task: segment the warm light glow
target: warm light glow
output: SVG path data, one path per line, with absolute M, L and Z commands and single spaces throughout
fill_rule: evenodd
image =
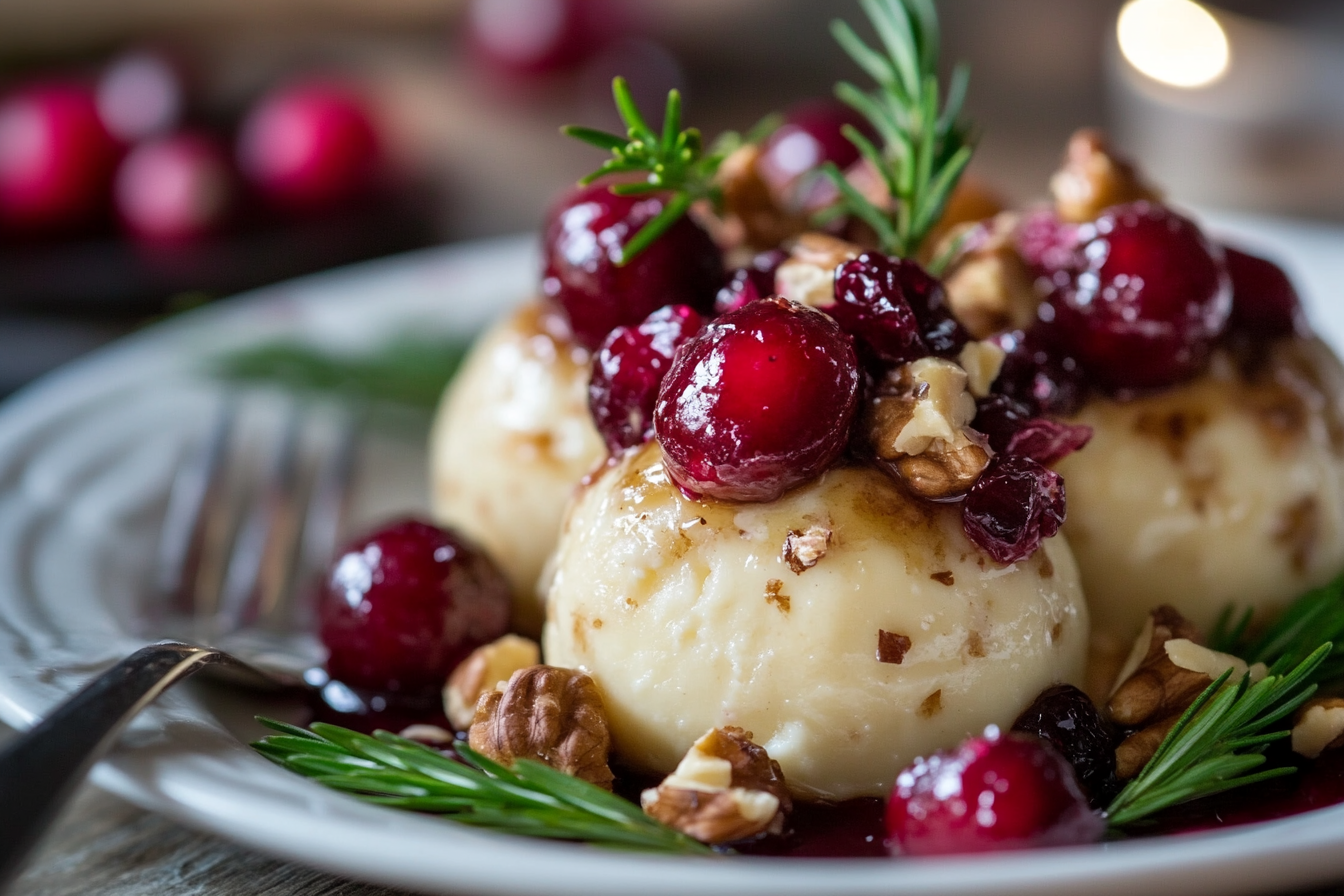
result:
M 1227 71 L 1230 60 L 1230 49 L 1227 36 L 1222 26 L 1208 10 L 1191 0 L 1131 0 L 1121 11 L 1118 23 L 1118 40 L 1123 55 L 1136 69 L 1154 80 L 1173 86 L 1187 88 L 1203 87 L 1217 81 Z

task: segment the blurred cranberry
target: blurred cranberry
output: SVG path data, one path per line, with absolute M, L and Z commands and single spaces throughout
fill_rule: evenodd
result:
M 620 196 L 611 192 L 609 183 L 601 182 L 567 193 L 549 213 L 543 236 L 544 269 L 543 293 L 563 306 L 577 340 L 589 348 L 597 348 L 615 327 L 637 325 L 652 312 L 667 305 L 686 305 L 705 314 L 712 309 L 715 294 L 724 277 L 720 255 L 709 235 L 686 215 L 626 264 L 621 264 L 625 244 L 664 209 L 665 195 Z
M 1057 272 L 1073 270 L 1079 263 L 1079 225 L 1061 221 L 1053 208 L 1041 208 L 1024 214 L 1016 234 L 1017 251 L 1023 260 L 1040 274 L 1049 279 Z
M 999 392 L 1027 406 L 1031 413 L 1055 416 L 1070 416 L 1080 409 L 1087 394 L 1087 384 L 1083 374 L 1074 359 L 1056 352 L 1048 345 L 1038 325 L 1029 331 L 1015 330 L 991 336 L 991 340 L 1007 353 L 994 387 Z
M 737 269 L 730 277 L 728 282 L 717 294 L 714 308 L 716 313 L 721 314 L 741 307 L 749 302 L 775 294 L 775 272 L 788 255 L 780 250 L 769 250 L 755 256 L 747 267 Z
M 328 671 L 332 678 L 353 687 L 414 694 L 440 690 L 450 672 L 474 649 L 500 637 L 507 631 L 511 602 L 509 585 L 489 557 L 458 535 L 413 518 L 391 524 L 350 543 L 332 565 L 319 603 L 320 635 L 329 652 Z
M 239 169 L 265 199 L 280 208 L 297 211 L 316 211 L 332 208 L 368 192 L 376 177 L 381 159 L 380 139 L 365 100 L 354 88 L 331 80 L 310 80 L 285 85 L 263 98 L 249 113 L 241 126 L 237 148 Z
M 228 214 L 235 189 L 233 175 L 225 148 L 215 139 L 200 133 L 181 133 L 141 143 L 126 156 L 118 170 L 114 185 L 114 200 L 121 220 L 132 233 L 143 238 L 157 240 L 180 240 L 198 237 L 217 231 Z
M 1293 284 L 1283 269 L 1269 260 L 1225 246 L 1226 265 L 1231 279 L 1233 296 L 1229 330 L 1259 338 L 1271 338 L 1309 332 L 1299 296 Z
M 822 308 L 875 357 L 886 364 L 906 363 L 928 355 L 954 356 L 966 343 L 968 336 L 950 312 L 942 286 L 913 260 L 890 257 L 870 251 L 840 265 L 835 274 L 835 303 Z
M 184 85 L 175 65 L 162 55 L 147 51 L 137 51 L 119 57 L 104 70 L 97 87 L 98 111 L 107 130 L 124 144 L 133 144 L 151 137 L 167 134 L 178 125 L 184 106 Z
M 467 34 L 470 45 L 475 54 L 494 69 L 510 76 L 535 75 L 573 67 L 594 55 L 625 29 L 625 15 L 621 4 L 612 0 L 472 0 L 467 11 Z
M 0 101 L 0 228 L 20 233 L 37 233 L 67 230 L 87 223 L 106 206 L 109 185 L 117 155 L 117 147 L 99 118 L 92 87 L 79 82 L 45 81 L 19 88 Z
M 1066 504 L 1064 482 L 1059 475 L 1027 456 L 1004 453 L 995 456 L 967 495 L 962 508 L 963 531 L 972 542 L 1001 564 L 1015 563 L 1033 555 L 1043 540 L 1056 534 L 1065 517 Z
M 847 124 L 863 130 L 868 129 L 861 116 L 847 106 L 834 100 L 815 100 L 800 104 L 789 110 L 782 125 L 765 140 L 757 167 L 759 174 L 777 194 L 785 194 L 801 176 L 829 161 L 844 170 L 859 159 L 859 151 L 842 133 L 842 127 Z

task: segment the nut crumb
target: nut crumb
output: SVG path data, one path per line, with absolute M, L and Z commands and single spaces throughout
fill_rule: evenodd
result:
M 817 564 L 827 554 L 832 538 L 832 530 L 819 526 L 811 526 L 804 530 L 792 529 L 784 542 L 783 558 L 794 573 L 800 575 Z
M 965 649 L 968 656 L 974 658 L 983 658 L 987 655 L 982 636 L 978 631 L 971 631 L 968 635 L 965 644 Z
M 948 587 L 952 587 L 955 583 L 955 577 L 950 569 L 930 574 L 930 579 Z
M 933 692 L 923 701 L 918 709 L 919 716 L 923 718 L 931 718 L 942 711 L 942 690 L 938 689 Z
M 876 657 L 879 662 L 889 664 L 901 664 L 906 654 L 912 645 L 911 639 L 905 635 L 879 630 Z
M 765 598 L 766 602 L 775 606 L 786 616 L 791 610 L 791 600 L 789 596 L 782 593 L 783 581 L 776 579 L 771 579 L 766 583 Z

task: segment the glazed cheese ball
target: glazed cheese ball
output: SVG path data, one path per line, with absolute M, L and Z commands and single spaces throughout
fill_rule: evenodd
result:
M 529 304 L 500 322 L 480 338 L 441 401 L 431 435 L 430 452 L 433 515 L 437 522 L 452 527 L 478 542 L 506 573 L 514 594 L 513 628 L 533 635 L 540 631 L 542 612 L 535 588 L 542 566 L 554 547 L 563 510 L 578 481 L 606 455 L 587 408 L 589 353 L 572 342 L 540 303 Z
M 1319 341 L 1294 339 L 1276 343 L 1254 371 L 1240 372 L 1225 355 L 1216 357 L 1210 372 L 1189 383 L 1129 402 L 1093 397 L 1074 421 L 1095 428 L 1091 444 L 1058 465 L 1067 487 L 1068 513 L 1064 528 L 1078 561 L 1094 627 L 1094 660 L 1101 663 L 1127 651 L 1152 607 L 1169 602 L 1207 633 L 1227 604 L 1272 611 L 1344 568 L 1344 431 L 1340 403 L 1344 398 L 1344 371 L 1330 350 Z
M 886 796 L 899 770 L 919 755 L 950 746 L 991 723 L 1007 728 L 1042 689 L 1055 682 L 1080 680 L 1085 662 L 1088 618 L 1072 554 L 1063 538 L 1052 539 L 1030 560 L 1000 568 L 966 541 L 957 507 L 918 501 L 872 468 L 841 466 L 767 504 L 689 501 L 671 484 L 655 442 L 627 454 L 580 493 L 566 519 L 552 570 L 543 643 L 546 663 L 582 668 L 598 682 L 611 720 L 614 749 L 623 761 L 650 772 L 669 773 L 699 736 L 712 727 L 741 726 L 780 763 L 791 789 L 802 798 Z

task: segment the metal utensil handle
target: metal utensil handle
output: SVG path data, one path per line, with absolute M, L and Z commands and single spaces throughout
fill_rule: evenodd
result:
M 127 722 L 168 688 L 206 665 L 228 659 L 217 651 L 171 641 L 144 647 L 95 679 L 0 753 L 0 891 L 4 890 L 18 872 L 27 854 L 40 838 L 94 761 L 115 739 Z

